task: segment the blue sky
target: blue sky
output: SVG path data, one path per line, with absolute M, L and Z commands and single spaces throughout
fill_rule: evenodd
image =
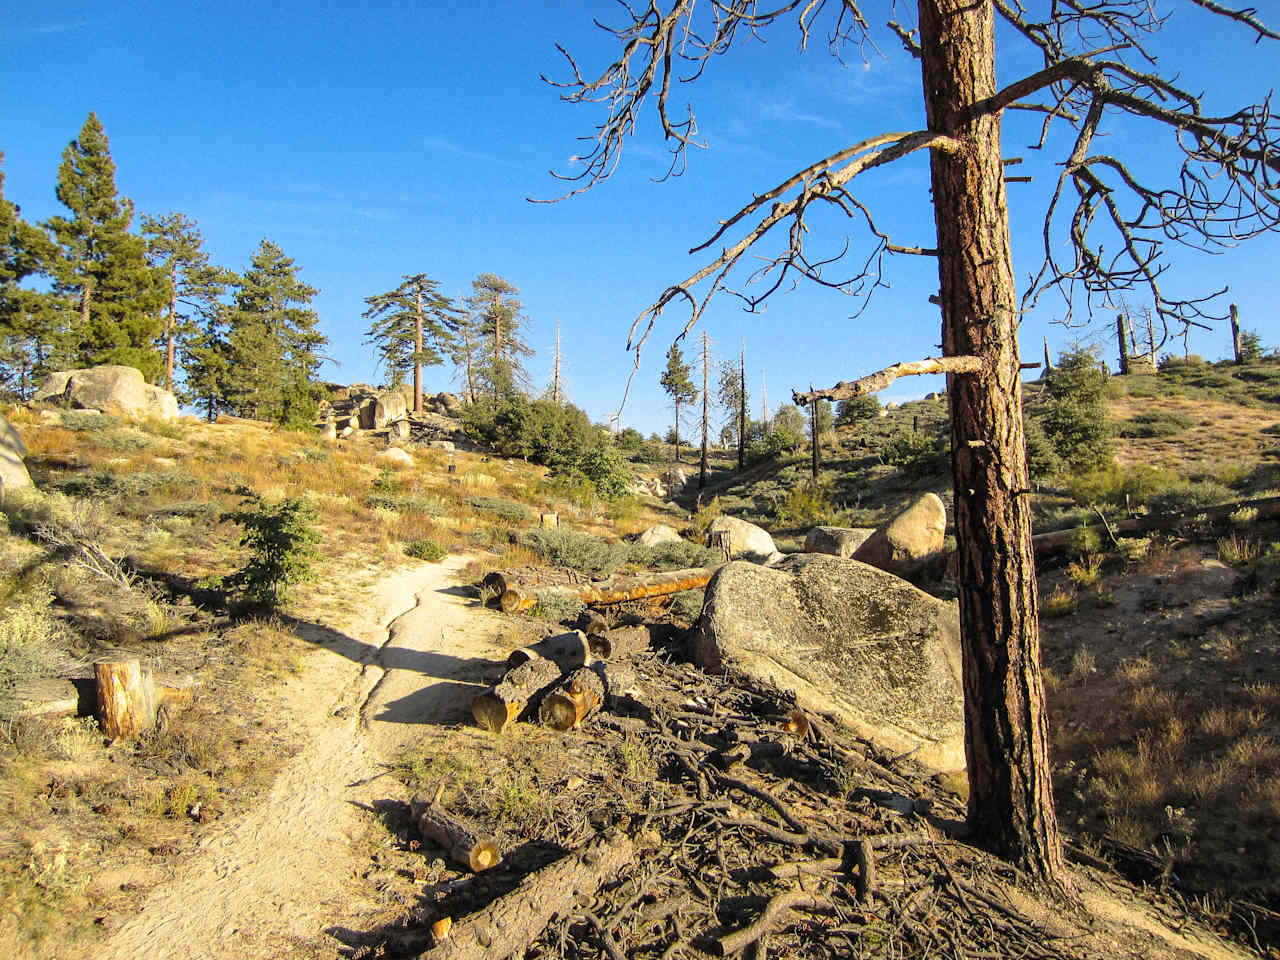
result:
M 818 41 L 802 56 L 790 23 L 714 62 L 704 79 L 673 97 L 678 106 L 692 100 L 708 150 L 694 152 L 686 176 L 657 184 L 667 159 L 651 113 L 614 178 L 587 194 L 555 205 L 527 203 L 560 192 L 548 170 L 567 171 L 599 114 L 564 104 L 538 75 L 565 76 L 555 42 L 574 52 L 585 70 L 600 68 L 615 51 L 590 18 L 615 18 L 618 6 L 601 2 L 388 3 L 53 3 L 6 3 L 5 58 L 0 63 L 0 150 L 4 151 L 5 193 L 34 221 L 59 211 L 53 190 L 60 153 L 93 109 L 104 121 L 118 169 L 118 185 L 142 213 L 184 212 L 198 221 L 215 262 L 241 270 L 263 236 L 281 245 L 320 293 L 315 302 L 334 359 L 321 376 L 344 382 L 377 380 L 372 349 L 364 345 L 363 297 L 394 287 L 402 274 L 427 273 L 451 295 L 464 295 L 478 272 L 497 272 L 522 289 L 535 384 L 547 381 L 556 320 L 561 323 L 570 396 L 598 420 L 616 408 L 631 362 L 623 347 L 630 322 L 667 286 L 702 265 L 686 252 L 751 197 L 813 160 L 876 132 L 923 127 L 918 68 L 891 36 L 879 35 L 881 50 L 839 65 Z M 923 258 L 897 257 L 868 311 L 853 321 L 858 302 L 809 287 L 775 298 L 763 314 L 746 315 L 730 297 L 715 302 L 704 322 L 718 354 L 734 354 L 745 336 L 753 407 L 759 409 L 762 368 L 772 408 L 810 381 L 822 385 L 937 352 L 936 264 Z M 1185 87 L 1207 90 L 1206 111 L 1223 112 L 1262 95 L 1280 74 L 1280 44 L 1254 45 L 1246 33 L 1182 2 L 1159 5 L 1175 14 L 1161 42 L 1166 72 L 1180 70 Z M 1280 321 L 1273 307 L 1280 238 L 1267 236 L 1217 258 L 1176 252 L 1170 283 L 1190 294 L 1228 285 L 1247 327 L 1280 344 Z M 1009 186 L 1016 273 L 1021 286 L 1037 264 L 1040 218 L 1063 140 L 1053 139 L 1041 160 L 1023 147 L 1037 138 L 1038 121 L 1014 114 L 1005 124 L 1005 155 L 1026 155 L 1034 184 Z M 856 192 L 899 243 L 933 245 L 927 166 L 923 155 L 867 176 Z M 623 421 L 647 432 L 663 429 L 671 415 L 657 382 L 665 349 L 685 319 L 671 309 L 648 346 Z M 1022 324 L 1023 355 L 1038 360 L 1042 335 L 1056 353 L 1077 334 L 1052 323 L 1062 313 L 1051 296 Z M 1154 169 L 1151 130 L 1120 126 L 1105 147 Z M 1001 82 L 1036 68 L 1035 59 L 1012 43 L 1002 44 Z M 1229 334 L 1193 333 L 1192 350 L 1214 358 L 1229 351 Z M 834 221 L 816 225 L 815 240 L 837 250 L 848 228 Z M 939 387 L 921 380 L 901 382 L 884 397 L 901 400 Z M 451 389 L 452 370 L 431 368 L 427 387 Z M 866 0 L 869 16 L 889 1 Z

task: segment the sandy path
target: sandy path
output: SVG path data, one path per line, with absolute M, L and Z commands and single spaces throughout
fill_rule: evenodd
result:
M 287 763 L 269 792 L 246 815 L 228 819 L 225 828 L 202 840 L 199 852 L 153 892 L 138 914 L 123 922 L 92 954 L 103 960 L 128 960 L 145 955 L 177 960 L 256 960 L 298 953 L 310 955 L 326 929 L 376 907 L 358 876 L 369 860 L 352 842 L 368 828 L 369 815 L 358 806 L 396 791 L 382 774 L 399 749 L 415 740 L 415 726 L 460 717 L 469 701 L 469 690 L 485 671 L 497 620 L 455 593 L 452 574 L 465 560 L 455 557 L 440 565 L 416 565 L 383 579 L 349 623 L 320 623 L 314 638 L 325 644 L 310 655 L 307 670 L 285 688 L 285 706 L 292 727 L 308 741 L 300 753 Z

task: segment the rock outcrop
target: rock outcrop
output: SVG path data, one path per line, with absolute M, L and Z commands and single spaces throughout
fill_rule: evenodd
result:
M 52 374 L 34 395 L 34 401 L 69 405 L 76 408 L 97 410 L 132 420 L 155 419 L 170 421 L 180 417 L 177 399 L 168 391 L 145 382 L 141 373 L 136 368 L 118 365 L 105 365 L 97 367 L 57 372 Z
M 852 555 L 855 559 L 893 573 L 907 573 L 922 561 L 943 549 L 946 526 L 946 510 L 942 500 L 932 492 L 924 495 L 875 531 Z
M 382 389 L 363 384 L 346 385 L 328 384 L 329 398 L 321 405 L 318 427 L 325 435 L 346 438 L 364 431 L 385 434 L 391 439 L 424 442 L 435 440 L 457 441 L 466 439 L 461 424 L 462 403 L 455 395 L 444 393 L 433 395 L 424 393 L 422 413 L 412 413 L 412 388 L 405 385 Z
M 16 431 L 4 416 L 0 414 L 0 499 L 15 489 L 32 486 L 32 482 L 24 462 L 26 451 L 25 445 Z
M 874 528 L 848 528 L 832 526 L 817 526 L 810 531 L 806 537 L 804 548 L 805 552 L 826 554 L 848 559 L 874 532 Z
M 654 547 L 667 542 L 677 542 L 682 539 L 677 531 L 665 524 L 656 524 L 642 532 L 637 539 L 637 545 L 644 547 Z
M 763 562 L 775 556 L 778 552 L 771 535 L 760 527 L 732 516 L 722 516 L 714 519 L 708 529 L 708 545 L 714 539 L 713 535 L 724 532 L 728 534 L 730 559 L 744 559 Z
M 793 555 L 774 568 L 733 561 L 725 566 L 708 583 L 702 614 L 693 635 L 693 658 L 709 670 L 733 669 L 793 692 L 802 708 L 835 714 L 862 736 L 893 753 L 911 753 L 915 760 L 933 769 L 948 772 L 964 769 L 963 696 L 958 612 L 955 603 L 944 603 L 891 574 L 857 561 L 818 554 Z

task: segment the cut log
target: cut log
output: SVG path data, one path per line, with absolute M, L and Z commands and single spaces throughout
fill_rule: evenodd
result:
M 485 692 L 476 696 L 472 705 L 473 715 L 478 725 L 495 733 L 500 732 L 530 709 L 535 709 L 541 699 L 560 679 L 562 673 L 553 661 L 538 657 L 521 664 L 508 672 L 501 681 Z
M 612 658 L 625 658 L 633 656 L 649 649 L 651 642 L 651 635 L 648 627 L 640 625 L 616 627 L 608 632 L 608 638 L 611 643 L 611 650 Z
M 111 739 L 133 737 L 152 728 L 155 723 L 157 700 L 151 676 L 143 673 L 138 658 L 122 661 L 100 662 L 94 664 L 97 699 L 97 717 L 104 733 Z
M 611 662 L 607 664 L 600 663 L 594 664 L 592 669 L 600 675 L 603 681 L 605 706 L 613 710 L 621 698 L 628 696 L 639 697 L 640 693 L 635 671 L 628 665 L 618 662 Z
M 523 951 L 537 939 L 553 919 L 580 911 L 582 903 L 589 902 L 603 884 L 619 878 L 634 856 L 634 845 L 628 836 L 616 832 L 599 837 L 566 857 L 527 876 L 516 889 L 494 901 L 482 911 L 453 924 L 447 939 L 420 955 L 420 960 L 504 960 Z
M 540 658 L 554 662 L 562 673 L 567 673 L 591 663 L 592 659 L 591 647 L 586 634 L 575 630 L 568 633 L 546 637 L 532 645 L 514 650 L 507 659 L 506 666 L 510 670 L 532 660 Z
M 485 578 L 484 585 L 497 595 L 500 608 L 506 612 L 514 612 L 532 608 L 537 601 L 538 594 L 553 594 L 570 600 L 575 599 L 587 605 L 607 605 L 642 599 L 667 596 L 687 590 L 705 587 L 718 567 L 704 567 L 635 575 L 621 575 L 600 581 L 563 585 L 548 585 L 545 580 L 519 578 L 511 574 L 491 573 Z
M 563 732 L 579 725 L 583 719 L 599 708 L 605 701 L 605 686 L 602 674 L 586 666 L 572 672 L 552 691 L 543 698 L 539 714 L 542 724 Z
M 464 818 L 448 813 L 424 793 L 417 793 L 410 801 L 411 816 L 423 838 L 433 842 L 442 848 L 451 860 L 477 873 L 495 866 L 500 860 L 500 851 L 497 843 L 490 837 L 486 836 L 473 824 Z

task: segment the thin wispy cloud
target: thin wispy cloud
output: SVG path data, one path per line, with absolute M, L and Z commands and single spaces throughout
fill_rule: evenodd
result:
M 512 160 L 506 157 L 472 150 L 445 139 L 433 138 L 424 138 L 422 143 L 427 149 L 442 151 L 462 158 L 485 163 L 495 164 L 517 169 L 526 169 L 526 165 Z
M 12 36 L 21 37 L 42 37 L 79 31 L 93 25 L 96 21 L 89 18 L 83 18 L 79 20 L 11 27 Z

